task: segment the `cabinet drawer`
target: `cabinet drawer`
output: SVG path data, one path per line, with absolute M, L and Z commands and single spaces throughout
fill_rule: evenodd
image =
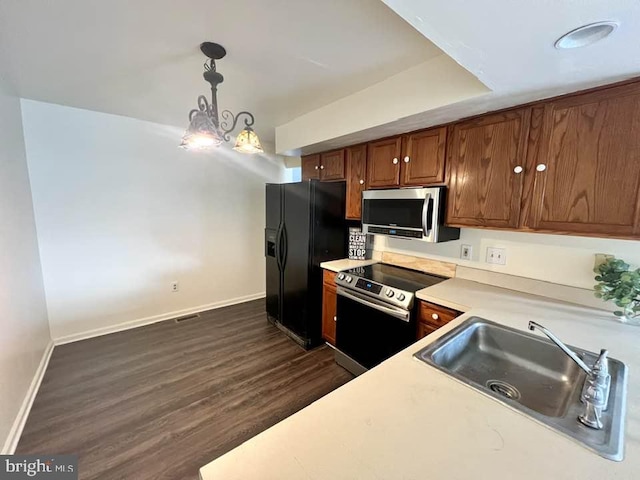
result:
M 461 313 L 455 310 L 450 309 L 424 301 L 420 301 L 419 310 L 419 322 L 424 322 L 436 328 L 443 326 L 460 315 Z
M 423 338 L 433 332 L 437 330 L 437 327 L 435 327 L 430 324 L 421 321 L 419 322 L 418 323 L 418 331 L 417 338 L 418 340 Z
M 335 279 L 336 273 L 332 271 L 325 269 L 323 271 L 323 284 L 328 285 L 336 287 Z

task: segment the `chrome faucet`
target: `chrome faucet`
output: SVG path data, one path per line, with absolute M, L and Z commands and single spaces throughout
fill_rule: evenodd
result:
M 598 358 L 592 368 L 585 364 L 580 357 L 551 332 L 543 326 L 534 321 L 529 321 L 528 327 L 532 332 L 536 329 L 540 330 L 582 369 L 586 372 L 587 376 L 584 383 L 581 396 L 581 400 L 585 403 L 585 412 L 578 416 L 578 420 L 585 425 L 594 429 L 602 429 L 601 412 L 607 408 L 611 379 L 608 370 L 607 349 L 602 349 Z

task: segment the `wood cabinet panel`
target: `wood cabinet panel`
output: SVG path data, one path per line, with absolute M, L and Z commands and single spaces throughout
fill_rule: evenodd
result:
M 426 323 L 422 322 L 418 322 L 418 326 L 417 337 L 418 340 L 424 337 L 437 330 L 437 327 L 434 327 Z
M 323 283 L 330 286 L 336 287 L 335 279 L 336 273 L 330 270 L 324 268 L 323 273 Z
M 344 149 L 320 154 L 320 179 L 323 181 L 330 181 L 345 180 L 345 153 Z
M 631 84 L 605 90 L 563 98 L 546 103 L 534 109 L 533 122 L 529 152 L 528 173 L 535 176 L 533 191 L 524 224 L 531 229 L 572 233 L 597 234 L 601 236 L 636 236 L 640 234 L 640 84 Z
M 398 186 L 400 182 L 400 159 L 402 151 L 402 137 L 400 136 L 369 143 L 367 146 L 367 184 L 368 188 L 374 188 Z
M 408 186 L 418 186 L 444 182 L 446 139 L 446 126 L 412 133 L 404 136 L 401 169 L 401 184 Z
M 420 300 L 418 318 L 419 322 L 426 323 L 435 328 L 438 328 L 445 325 L 457 317 L 461 315 L 461 312 L 438 305 L 423 301 Z
M 320 179 L 320 154 L 315 154 L 313 155 L 303 156 L 301 159 L 301 177 L 303 181 L 311 179 Z
M 346 149 L 346 163 L 347 167 L 346 186 L 346 219 L 360 220 L 362 211 L 362 193 L 366 188 L 366 165 L 367 145 L 360 145 Z
M 323 289 L 322 323 L 322 336 L 325 340 L 333 345 L 335 345 L 337 305 L 337 291 L 335 286 L 324 284 Z
M 449 190 L 447 214 L 447 223 L 456 226 L 477 226 L 514 228 L 518 226 L 521 203 L 526 148 L 531 108 L 488 115 L 453 125 L 450 130 L 447 160 Z M 521 167 L 520 173 L 515 173 L 514 168 Z

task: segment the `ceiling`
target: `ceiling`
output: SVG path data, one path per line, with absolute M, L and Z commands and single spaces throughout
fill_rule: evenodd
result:
M 219 106 L 233 111 L 250 110 L 256 115 L 256 131 L 268 142 L 274 140 L 274 127 L 335 100 L 347 96 L 421 62 L 442 54 L 440 50 L 379 0 L 245 0 L 241 3 L 218 0 L 1 0 L 0 5 L 0 72 L 21 97 L 147 120 L 186 128 L 188 110 L 194 108 L 198 94 L 208 94 L 208 85 L 202 80 L 204 57 L 198 49 L 201 41 L 215 41 L 225 46 L 228 53 L 217 65 L 225 80 L 218 90 Z
M 539 91 L 575 84 L 596 83 L 601 80 L 640 72 L 640 52 L 637 35 L 640 28 L 640 3 L 636 0 L 541 0 L 529 1 L 495 0 L 483 2 L 470 2 L 463 0 L 381 0 L 468 70 L 493 91 L 499 93 L 529 92 L 532 97 Z M 619 28 L 609 37 L 588 47 L 566 50 L 555 49 L 554 43 L 561 35 L 580 26 L 604 20 L 620 22 Z

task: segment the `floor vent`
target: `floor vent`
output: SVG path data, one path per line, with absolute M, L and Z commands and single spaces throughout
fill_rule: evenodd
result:
M 198 314 L 190 314 L 192 315 L 188 315 L 181 317 L 179 317 L 175 319 L 175 323 L 180 323 L 186 321 L 195 319 L 200 318 L 200 315 Z

